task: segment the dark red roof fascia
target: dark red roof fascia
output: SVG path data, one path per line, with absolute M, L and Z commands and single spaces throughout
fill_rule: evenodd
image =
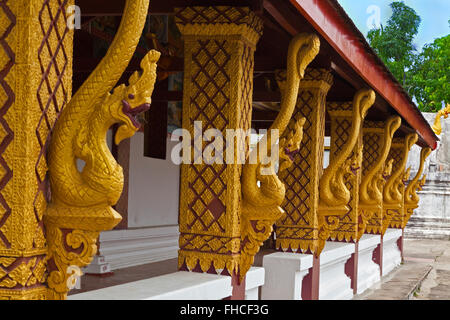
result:
M 368 44 L 365 39 L 361 39 L 361 34 L 347 15 L 339 9 L 339 4 L 331 2 L 327 0 L 289 0 L 308 21 L 329 43 L 353 69 L 405 119 L 418 133 L 433 150 L 437 147 L 437 143 L 438 139 L 421 113 L 414 104 L 409 96 L 404 92 L 399 83 L 394 80 L 384 64 L 367 49 Z

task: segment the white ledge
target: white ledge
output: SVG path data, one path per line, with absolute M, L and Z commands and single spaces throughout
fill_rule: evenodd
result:
M 180 271 L 174 273 L 119 285 L 68 296 L 68 300 L 219 300 L 232 296 L 232 290 L 231 277 L 213 274 Z M 246 288 L 248 299 L 258 299 L 258 288 L 264 284 L 264 269 L 259 267 L 253 267 L 247 272 L 246 281 Z
M 219 300 L 231 296 L 232 292 L 231 277 L 225 276 L 202 273 L 180 271 L 174 273 L 119 285 L 68 296 L 68 300 Z
M 400 229 L 388 228 L 383 236 L 383 241 L 397 240 L 398 238 L 402 236 L 402 229 Z

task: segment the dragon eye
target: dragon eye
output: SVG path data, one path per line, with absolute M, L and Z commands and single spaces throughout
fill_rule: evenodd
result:
M 135 97 L 135 95 L 133 94 L 129 94 L 128 98 L 129 96 L 129 99 L 134 99 Z

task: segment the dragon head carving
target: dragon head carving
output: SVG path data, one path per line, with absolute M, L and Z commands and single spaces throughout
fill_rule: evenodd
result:
M 295 156 L 300 150 L 300 144 L 303 138 L 303 127 L 305 123 L 306 119 L 301 117 L 298 121 L 296 121 L 294 129 L 289 131 L 286 137 L 281 138 L 279 143 L 280 151 L 280 162 L 279 173 L 287 169 L 293 164 Z
M 393 166 L 394 159 L 390 159 L 386 164 L 384 167 L 382 174 L 383 178 L 387 180 L 390 176 L 392 174 Z
M 154 80 L 156 76 L 156 63 L 160 57 L 160 53 L 152 49 L 142 60 L 140 65 L 142 69 L 142 73 L 134 72 L 130 78 L 128 87 L 123 84 L 117 87 L 114 91 L 108 98 L 113 100 L 109 107 L 110 113 L 118 123 L 122 123 L 115 136 L 115 143 L 118 144 L 123 140 L 132 136 L 138 131 L 141 125 L 137 117 L 140 113 L 150 110 L 151 98 L 154 87 Z
M 358 149 L 356 153 L 355 151 L 353 155 L 350 159 L 350 169 L 352 173 L 356 173 L 357 171 L 361 169 L 362 160 L 363 154 L 363 145 L 361 145 Z

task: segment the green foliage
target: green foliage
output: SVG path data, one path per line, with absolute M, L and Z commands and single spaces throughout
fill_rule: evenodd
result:
M 431 44 L 425 45 L 422 52 L 416 57 L 414 64 L 410 72 L 411 76 L 411 92 L 415 97 L 418 103 L 419 109 L 426 112 L 438 112 L 442 107 L 441 101 L 448 103 L 450 102 L 450 35 L 437 39 Z
M 413 42 L 414 38 L 417 34 L 421 19 L 412 8 L 408 7 L 401 1 L 396 1 L 390 4 L 393 12 L 385 27 L 369 31 L 368 36 L 370 44 L 392 73 L 410 95 L 416 98 L 420 111 L 429 112 L 435 112 L 440 110 L 442 101 L 450 103 L 450 35 L 437 39 L 431 44 L 425 45 L 422 52 L 418 54 Z
M 386 27 L 381 26 L 381 28 L 369 31 L 368 35 L 369 43 L 398 80 L 407 89 L 407 82 L 406 71 L 413 65 L 416 48 L 413 44 L 413 38 L 417 35 L 421 20 L 414 10 L 403 3 L 397 1 L 390 4 L 393 11 L 392 15 L 388 21 Z

